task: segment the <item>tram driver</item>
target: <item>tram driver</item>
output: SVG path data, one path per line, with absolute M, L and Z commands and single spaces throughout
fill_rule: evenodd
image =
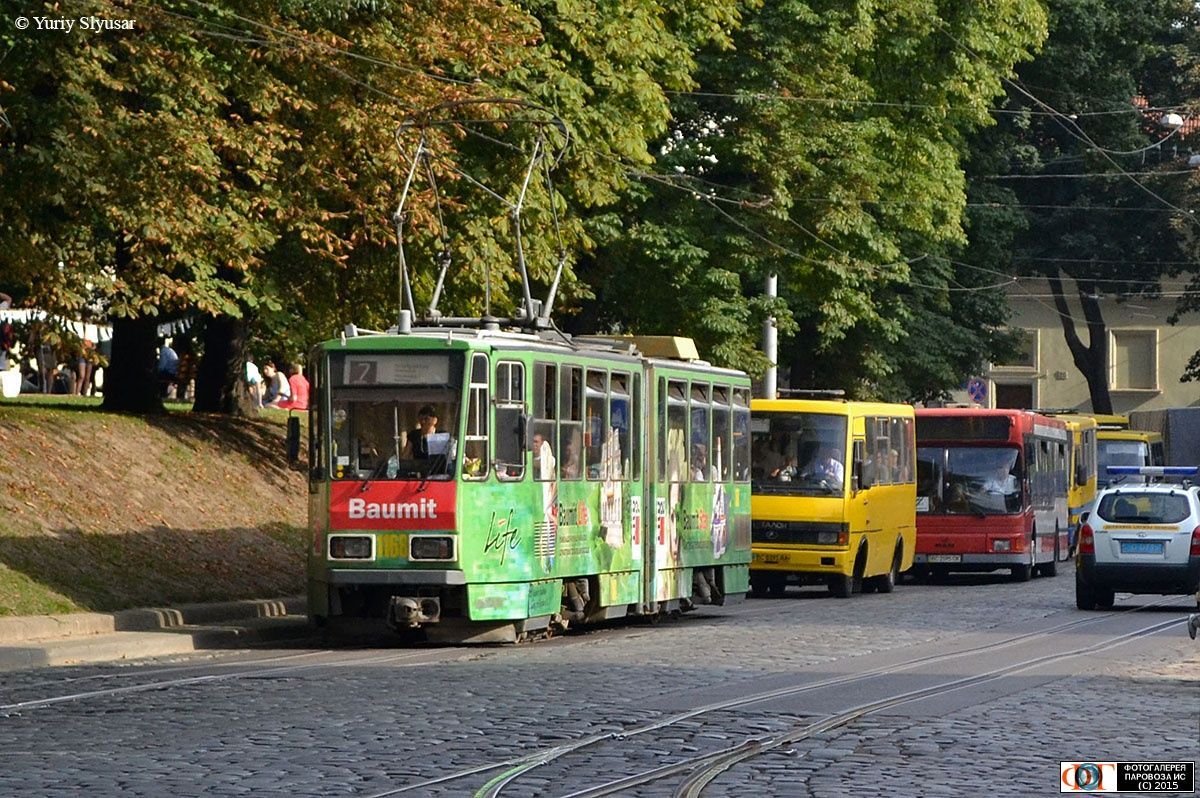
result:
M 418 410 L 416 427 L 407 433 L 405 447 L 401 455 L 401 459 L 412 460 L 429 460 L 434 453 L 430 446 L 431 438 L 437 431 L 438 416 L 432 405 L 425 404 Z

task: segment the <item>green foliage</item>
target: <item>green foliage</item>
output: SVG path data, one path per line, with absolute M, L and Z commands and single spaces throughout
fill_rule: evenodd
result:
M 778 273 L 786 308 L 776 308 L 784 332 L 798 333 L 785 343 L 785 358 L 793 363 L 793 385 L 818 381 L 863 395 L 911 396 L 936 392 L 961 381 L 960 362 L 948 357 L 919 372 L 901 370 L 913 342 L 927 337 L 927 324 L 965 324 L 977 329 L 984 320 L 940 315 L 951 304 L 944 290 L 930 294 L 904 289 L 913 271 L 908 261 L 963 243 L 964 180 L 959 162 L 966 132 L 990 121 L 986 110 L 1017 59 L 1028 58 L 1043 36 L 1045 19 L 1037 3 L 805 2 L 793 0 L 747 9 L 730 52 L 708 47 L 700 57 L 699 92 L 676 98 L 671 132 L 660 142 L 654 179 L 634 194 L 627 225 L 605 241 L 587 278 L 598 294 L 596 316 L 604 323 L 652 330 L 679 323 L 701 341 L 723 341 L 705 351 L 717 361 L 761 371 L 766 362 L 753 351 L 767 303 L 752 299 L 766 274 Z M 713 290 L 723 291 L 719 316 L 706 313 Z M 669 276 L 670 294 L 639 297 Z M 960 349 L 983 344 L 970 336 Z M 728 274 L 713 285 L 710 271 Z
M 1105 300 L 1158 294 L 1160 278 L 1176 273 L 1169 261 L 1181 259 L 1180 234 L 1195 225 L 1189 218 L 1173 213 L 1168 205 L 1185 203 L 1183 188 L 1175 179 L 1150 175 L 1132 179 L 1119 173 L 1178 170 L 1180 164 L 1172 147 L 1151 147 L 1166 133 L 1155 124 L 1161 112 L 1141 113 L 1132 103 L 1141 94 L 1152 107 L 1171 106 L 1196 95 L 1182 84 L 1175 61 L 1190 49 L 1181 45 L 1185 38 L 1195 39 L 1195 8 L 1188 0 L 1160 0 L 1132 5 L 1114 0 L 1055 0 L 1049 3 L 1050 35 L 1039 58 L 1021 67 L 1018 83 L 1010 88 L 1000 125 L 977 136 L 972 143 L 972 190 L 990 201 L 1014 207 L 1001 211 L 983 208 L 973 213 L 977 224 L 997 234 L 973 237 L 963 259 L 1001 273 L 1030 277 L 1067 275 L 1078 283 L 1081 295 L 1099 317 L 1104 306 L 1085 297 L 1100 296 Z M 1093 404 L 1109 401 L 1102 377 L 1107 368 L 1102 347 L 1076 351 L 1076 361 L 1085 375 L 1092 374 Z M 1064 175 L 1106 173 L 1112 177 L 1004 180 L 995 175 Z M 1065 318 L 1067 327 L 1084 321 Z

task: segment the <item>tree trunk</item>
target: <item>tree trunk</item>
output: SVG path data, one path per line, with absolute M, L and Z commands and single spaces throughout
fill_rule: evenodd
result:
M 246 324 L 243 319 L 222 315 L 207 318 L 204 335 L 204 352 L 198 368 L 193 411 L 220 413 L 236 416 L 252 415 L 253 409 L 249 399 L 245 377 L 245 353 Z
M 152 316 L 133 319 L 117 318 L 113 324 L 112 355 L 110 365 L 105 371 L 102 406 L 104 410 L 144 414 L 164 412 L 162 393 L 157 374 L 157 319 Z
M 1095 283 L 1087 281 L 1076 281 L 1078 292 L 1089 334 L 1089 343 L 1085 347 L 1076 330 L 1075 322 L 1065 298 L 1061 277 L 1056 272 L 1048 278 L 1063 331 L 1075 365 L 1084 376 L 1088 384 L 1092 413 L 1111 414 L 1113 410 L 1108 377 L 1108 342 L 1107 327 L 1100 308 Z

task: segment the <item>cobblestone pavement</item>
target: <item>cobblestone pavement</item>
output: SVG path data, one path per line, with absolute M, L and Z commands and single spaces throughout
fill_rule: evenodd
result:
M 798 670 L 868 669 L 877 658 L 897 661 L 975 639 L 993 639 L 1088 617 L 1074 609 L 1070 574 L 1016 585 L 998 577 L 962 577 L 940 585 L 901 585 L 894 594 L 835 600 L 816 589 L 699 612 L 655 625 L 625 623 L 526 646 L 463 649 L 242 652 L 127 665 L 0 674 L 0 705 L 96 690 L 89 698 L 0 712 L 0 795 L 376 796 L 465 768 L 668 717 L 696 693 L 746 692 L 785 681 Z M 1200 760 L 1200 647 L 1177 626 L 1162 634 L 1024 678 L 956 706 L 899 707 L 738 764 L 713 782 L 706 795 L 784 796 L 988 794 L 1056 794 L 1060 759 Z M 813 719 L 792 707 L 759 703 L 748 709 L 712 712 L 624 741 L 607 740 L 572 753 L 515 780 L 504 795 L 562 795 L 618 776 L 804 725 Z M 497 771 L 396 794 L 468 796 Z M 161 689 L 119 693 L 99 691 L 174 678 L 194 680 Z M 667 781 L 629 792 L 638 795 L 671 795 Z M 1167 621 L 1188 606 L 1181 598 L 1170 612 L 1145 613 Z M 1145 597 L 1118 603 L 1118 607 L 1149 603 Z

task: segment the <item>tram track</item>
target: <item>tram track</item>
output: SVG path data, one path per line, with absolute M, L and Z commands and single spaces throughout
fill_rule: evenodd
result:
M 476 798 L 498 798 L 519 779 L 563 757 L 612 741 L 620 741 L 666 728 L 694 718 L 724 710 L 739 709 L 756 703 L 799 695 L 804 693 L 862 682 L 932 664 L 939 663 L 1023 644 L 1071 630 L 1103 623 L 1112 619 L 1164 605 L 1173 599 L 1166 597 L 1142 606 L 1080 618 L 1050 627 L 1016 635 L 997 641 L 954 651 L 920 657 L 856 673 L 764 691 L 695 707 L 628 730 L 590 735 L 570 742 L 542 749 L 533 753 L 473 767 L 414 783 L 370 794 L 367 798 L 384 798 L 440 786 L 493 772 L 502 768 L 506 769 L 483 784 L 474 794 Z M 660 775 L 643 783 L 658 780 L 677 773 L 692 770 L 712 759 L 723 760 L 730 755 L 729 750 L 722 749 L 655 769 Z M 618 787 L 598 795 L 610 795 L 630 786 L 621 780 Z M 1172 619 L 1166 626 L 1182 621 Z
M 353 667 L 367 665 L 404 663 L 425 664 L 416 660 L 427 659 L 432 655 L 434 660 L 445 658 L 445 649 L 424 649 L 417 651 L 403 651 L 346 659 L 265 667 L 146 682 L 110 687 L 0 704 L 0 715 L 46 707 L 71 702 L 221 682 L 239 679 L 272 676 L 324 668 Z M 327 654 L 337 654 L 334 649 L 255 660 L 250 665 Z M 206 663 L 204 667 L 217 667 L 216 663 Z M 472 653 L 463 652 L 459 659 Z
M 699 765 L 699 770 L 684 780 L 674 792 L 674 798 L 698 798 L 710 782 L 730 767 L 786 745 L 797 743 L 816 734 L 847 725 L 863 717 L 904 704 L 983 684 L 1042 666 L 1105 651 L 1143 637 L 1147 637 L 1182 623 L 1185 619 L 1173 619 L 1156 623 L 1076 651 L 1052 654 L 1025 660 L 982 673 L 911 691 L 887 698 L 861 704 L 792 732 L 767 740 L 754 740 L 722 750 Z M 599 798 L 615 793 L 609 790 L 591 790 L 569 794 L 562 798 Z M 637 786 L 659 780 L 646 774 L 629 785 Z

